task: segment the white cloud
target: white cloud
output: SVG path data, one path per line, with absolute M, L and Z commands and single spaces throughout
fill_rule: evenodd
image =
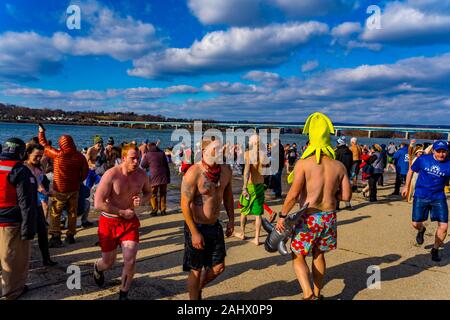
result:
M 199 19 L 202 24 L 207 25 L 224 24 L 237 26 L 248 25 L 253 25 L 260 20 L 260 6 L 263 0 L 189 0 L 188 5 L 193 14 Z
M 154 25 L 135 20 L 129 16 L 123 17 L 95 1 L 86 1 L 79 4 L 82 8 L 83 16 L 83 21 L 88 29 L 88 35 L 73 37 L 64 32 L 58 32 L 50 36 L 43 36 L 33 32 L 5 32 L 0 34 L 0 80 L 30 81 L 36 80 L 42 75 L 52 75 L 58 73 L 62 68 L 62 62 L 65 56 L 70 55 L 80 56 L 93 55 L 108 55 L 120 61 L 135 59 L 161 47 L 161 43 L 156 38 Z
M 283 85 L 284 81 L 284 80 L 279 74 L 270 72 L 257 71 L 255 70 L 256 71 L 251 71 L 242 76 L 242 79 L 251 81 L 255 82 L 259 82 L 263 84 L 264 86 L 269 87 L 279 87 Z
M 134 68 L 128 71 L 129 75 L 147 78 L 155 78 L 174 75 L 190 75 L 200 73 L 217 73 L 225 71 L 239 70 L 251 67 L 268 66 L 276 65 L 286 61 L 292 50 L 305 44 L 313 38 L 328 33 L 328 25 L 317 22 L 309 22 L 305 23 L 291 23 L 270 25 L 262 28 L 232 28 L 227 31 L 217 31 L 206 34 L 201 41 L 195 41 L 190 48 L 171 48 L 159 53 L 153 53 L 133 61 Z
M 363 29 L 360 23 L 358 22 L 345 22 L 333 28 L 331 32 L 331 35 L 336 38 L 346 38 L 352 35 L 353 34 L 359 34 Z
M 13 32 L 6 32 L 0 35 L 0 79 L 10 79 L 20 81 L 24 81 L 35 80 L 41 74 L 49 75 L 57 73 L 62 68 L 61 61 L 63 57 L 61 53 L 52 46 L 52 42 L 50 38 L 40 36 L 34 32 L 25 32 L 21 33 Z
M 295 18 L 300 18 L 300 19 L 323 16 L 330 14 L 347 13 L 351 10 L 357 8 L 353 0 L 189 0 L 188 5 L 193 15 L 197 17 L 202 24 L 207 25 L 253 26 L 263 23 L 276 20 L 274 12 L 279 13 L 290 19 Z
M 178 85 L 164 88 L 157 88 L 141 87 L 122 89 L 108 89 L 104 91 L 90 90 L 81 90 L 70 92 L 63 92 L 55 90 L 47 90 L 39 88 L 18 87 L 5 89 L 0 92 L 7 96 L 11 96 L 48 99 L 58 99 L 70 101 L 75 100 L 105 100 L 115 98 L 134 100 L 159 99 L 168 97 L 177 94 L 194 94 L 199 92 L 200 90 L 194 87 L 186 85 Z
M 307 72 L 311 71 L 315 69 L 319 66 L 319 62 L 316 60 L 312 60 L 305 62 L 301 67 L 301 71 L 303 72 Z
M 120 61 L 130 60 L 141 56 L 161 46 L 155 35 L 155 29 L 153 25 L 136 20 L 129 16 L 123 17 L 107 7 L 104 6 L 95 1 L 89 1 L 79 4 L 83 14 L 83 22 L 87 24 L 90 29 L 88 36 L 83 36 L 73 37 L 64 32 L 58 32 L 53 36 L 54 46 L 62 52 L 76 56 L 95 55 L 108 55 Z
M 268 1 L 272 3 L 283 10 L 287 16 L 310 17 L 323 16 L 330 13 L 334 12 L 334 13 L 344 9 L 350 10 L 351 8 L 347 1 L 335 0 L 271 0 Z
M 262 88 L 255 85 L 248 85 L 241 83 L 219 82 L 214 82 L 212 83 L 207 83 L 203 85 L 202 89 L 207 92 L 219 93 L 228 94 L 252 94 L 268 92 L 267 89 Z
M 2 93 L 8 96 L 30 96 L 44 98 L 58 98 L 62 97 L 62 96 L 61 92 L 54 90 L 46 90 L 39 88 L 27 88 L 23 87 L 25 88 L 15 88 L 3 90 Z
M 393 2 L 388 3 L 382 12 L 381 19 L 381 29 L 368 29 L 367 26 L 361 36 L 362 40 L 370 42 L 391 43 L 409 45 L 419 45 L 441 43 L 450 43 L 450 14 L 444 9 L 449 6 L 443 1 L 438 2 L 436 1 L 419 1 L 415 0 L 407 3 Z M 444 10 L 438 11 L 439 6 L 443 6 Z

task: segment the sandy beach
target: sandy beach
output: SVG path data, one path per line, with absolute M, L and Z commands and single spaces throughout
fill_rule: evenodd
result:
M 429 251 L 434 240 L 435 224 L 428 222 L 424 245 L 420 247 L 415 244 L 415 232 L 410 225 L 411 205 L 394 196 L 389 196 L 393 188 L 393 174 L 386 174 L 385 186 L 380 188 L 378 204 L 368 203 L 359 192 L 354 194 L 352 202 L 354 210 L 342 210 L 338 212 L 338 249 L 327 254 L 327 270 L 323 294 L 328 299 L 450 299 L 450 246 L 448 237 L 441 254 L 442 260 L 439 264 L 431 261 Z M 150 217 L 148 207 L 144 207 L 139 211 L 141 240 L 136 275 L 130 293 L 130 299 L 152 300 L 157 299 L 187 299 L 186 283 L 187 273 L 181 270 L 184 244 L 183 229 L 183 218 L 178 206 L 180 178 L 174 175 L 169 190 L 169 210 L 166 216 Z M 30 277 L 30 292 L 22 299 L 69 299 L 80 300 L 117 299 L 122 264 L 120 255 L 114 269 L 106 274 L 106 285 L 100 289 L 94 283 L 92 277 L 93 262 L 100 257 L 100 248 L 95 246 L 97 239 L 97 228 L 79 229 L 76 245 L 50 250 L 59 265 L 55 267 L 42 267 L 37 241 L 33 241 Z M 231 237 L 226 240 L 227 250 L 226 269 L 223 275 L 203 290 L 204 299 L 223 300 L 233 299 L 266 300 L 270 299 L 297 300 L 301 298 L 301 289 L 295 277 L 289 256 L 266 252 L 263 245 L 257 247 L 250 242 Z M 68 278 L 67 267 L 72 264 L 81 267 L 81 289 L 69 290 L 66 283 Z M 367 289 L 367 279 L 373 274 L 368 267 L 379 266 L 381 273 L 381 287 L 377 289 Z M 241 177 L 235 175 L 233 189 L 237 201 L 241 184 Z M 282 201 L 273 201 L 267 196 L 267 203 L 276 211 L 281 210 Z M 251 219 L 245 235 L 252 237 L 255 228 Z M 97 221 L 98 214 L 92 211 L 90 220 Z M 236 227 L 239 223 L 239 211 L 235 210 Z M 267 234 L 263 231 L 260 241 L 264 241 Z M 289 189 L 284 184 L 283 194 Z M 222 218 L 226 221 L 226 215 L 222 212 Z

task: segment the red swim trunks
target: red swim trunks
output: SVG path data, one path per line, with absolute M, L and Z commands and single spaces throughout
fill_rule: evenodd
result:
M 139 220 L 136 216 L 132 219 L 128 220 L 121 218 L 117 218 L 107 217 L 102 214 L 99 219 L 98 234 L 99 242 L 102 252 L 110 252 L 114 250 L 124 241 L 130 241 L 139 242 L 139 230 L 140 224 Z

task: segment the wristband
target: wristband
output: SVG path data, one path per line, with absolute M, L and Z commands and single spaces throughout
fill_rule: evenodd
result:
M 279 218 L 281 218 L 285 219 L 288 215 L 287 214 L 285 215 L 281 215 L 283 214 L 279 213 Z

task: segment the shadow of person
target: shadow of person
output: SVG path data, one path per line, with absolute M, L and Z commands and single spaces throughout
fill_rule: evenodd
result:
M 367 281 L 371 273 L 367 271 L 370 266 L 378 266 L 384 263 L 391 263 L 399 260 L 401 256 L 397 254 L 390 254 L 380 257 L 372 257 L 350 261 L 330 268 L 326 270 L 324 282 L 324 288 L 328 282 L 335 279 L 343 279 L 344 283 L 344 289 L 338 294 L 331 297 L 327 297 L 327 299 L 334 300 L 342 299 L 347 300 L 351 300 L 361 291 L 367 288 Z M 384 276 L 384 268 L 381 272 L 382 276 Z
M 340 226 L 355 223 L 371 217 L 372 216 L 360 216 L 353 218 L 345 220 L 338 220 L 337 225 Z
M 382 257 L 374 257 L 356 260 L 329 268 L 326 272 L 325 282 L 328 282 L 332 279 L 343 279 L 345 287 L 340 293 L 327 299 L 353 299 L 360 292 L 368 287 L 367 283 L 368 279 L 372 273 L 368 271 L 370 266 L 378 266 L 383 263 L 391 263 L 399 260 L 401 256 L 394 254 L 390 254 Z M 381 281 L 391 281 L 414 276 L 433 267 L 439 266 L 441 267 L 450 263 L 450 259 L 446 257 L 439 264 L 432 261 L 429 253 L 414 256 L 403 261 L 396 265 L 387 267 L 381 269 Z

